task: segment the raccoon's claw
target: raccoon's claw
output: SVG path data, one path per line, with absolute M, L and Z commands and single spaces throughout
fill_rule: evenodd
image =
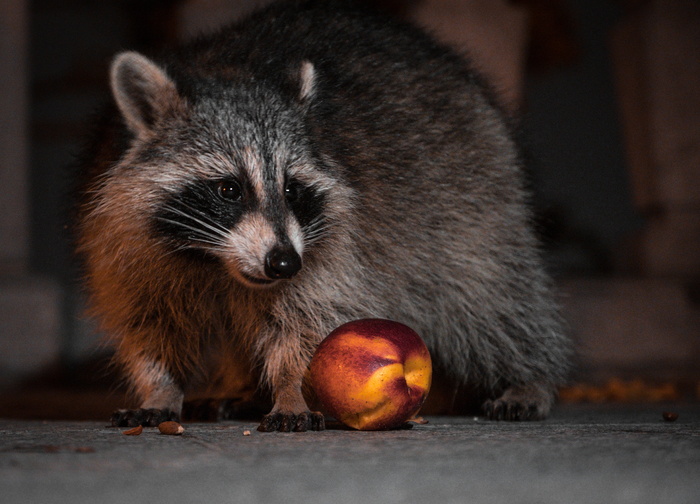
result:
M 114 412 L 111 417 L 111 422 L 112 426 L 117 427 L 154 426 L 156 426 L 165 421 L 180 421 L 180 415 L 168 409 L 144 409 L 142 408 L 133 410 L 125 409 L 121 409 Z
M 546 383 L 532 383 L 527 385 L 513 386 L 507 389 L 500 398 L 486 401 L 481 407 L 487 419 L 492 420 L 521 421 L 540 420 L 546 418 L 553 404 L 555 395 L 552 390 L 552 386 Z
M 309 430 L 316 431 L 325 430 L 325 421 L 324 417 L 321 413 L 308 411 L 297 414 L 286 412 L 273 412 L 264 416 L 258 428 L 258 431 L 265 432 L 272 432 L 276 431 L 285 432 L 304 432 Z
M 493 399 L 485 402 L 482 408 L 485 417 L 490 420 L 505 420 L 515 422 L 522 420 L 538 420 L 537 409 L 537 404 L 527 404 L 515 403 L 501 399 Z
M 535 403 L 526 403 L 500 398 L 502 399 L 489 400 L 484 403 L 482 407 L 482 411 L 487 419 L 492 420 L 518 421 L 539 420 L 543 419 L 545 415 L 540 412 L 539 404 Z

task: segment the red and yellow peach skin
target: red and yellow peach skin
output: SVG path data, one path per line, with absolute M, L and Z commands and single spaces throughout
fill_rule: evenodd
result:
M 381 430 L 395 428 L 414 417 L 420 409 L 430 389 L 432 370 L 430 354 L 425 344 L 418 334 L 404 324 L 382 319 L 363 319 L 344 324 L 332 332 L 318 347 L 311 362 L 310 371 L 313 388 L 328 413 L 348 426 L 361 430 Z

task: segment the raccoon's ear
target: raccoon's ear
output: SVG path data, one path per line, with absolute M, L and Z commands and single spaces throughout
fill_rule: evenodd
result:
M 123 52 L 116 56 L 111 67 L 111 89 L 118 107 L 129 129 L 137 136 L 147 135 L 152 129 L 157 120 L 180 107 L 181 101 L 174 83 L 167 75 L 165 71 L 152 61 L 137 52 Z
M 316 71 L 314 66 L 310 61 L 306 60 L 301 63 L 299 73 L 299 90 L 298 99 L 301 104 L 306 104 L 313 98 L 315 90 L 316 80 Z

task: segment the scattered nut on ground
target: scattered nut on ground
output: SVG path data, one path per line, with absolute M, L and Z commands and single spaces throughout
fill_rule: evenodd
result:
M 244 430 L 243 433 L 244 436 L 249 436 L 251 435 L 251 431 L 249 430 Z
M 140 435 L 143 431 L 143 427 L 140 425 L 129 430 L 123 431 L 124 436 L 125 435 L 134 436 Z
M 185 430 L 183 426 L 177 422 L 173 421 L 166 421 L 159 424 L 158 428 L 161 434 L 170 435 L 181 435 Z
M 678 413 L 672 412 L 663 412 L 662 415 L 665 421 L 672 422 L 678 419 Z

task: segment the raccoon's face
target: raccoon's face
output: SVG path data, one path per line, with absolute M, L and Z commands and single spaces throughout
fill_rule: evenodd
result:
M 307 161 L 290 159 L 281 146 L 275 146 L 278 155 L 269 157 L 248 146 L 243 155 L 227 159 L 206 157 L 207 168 L 198 167 L 199 174 L 177 190 L 167 189 L 155 215 L 154 229 L 175 248 L 199 250 L 220 259 L 232 275 L 244 284 L 252 287 L 267 286 L 281 280 L 292 278 L 302 269 L 304 252 L 323 236 L 326 221 L 324 212 L 326 195 L 317 178 L 312 164 Z M 212 170 L 212 163 L 220 169 Z
M 140 175 L 152 185 L 152 229 L 173 252 L 193 250 L 218 259 L 236 280 L 249 287 L 265 287 L 293 277 L 302 270 L 305 255 L 323 238 L 329 227 L 328 198 L 336 182 L 310 153 L 299 114 L 273 96 L 230 90 L 208 93 L 200 100 L 183 100 L 164 71 L 142 56 L 127 52 L 116 59 L 113 67 L 112 82 L 115 97 L 129 129 L 135 134 L 133 153 L 143 160 Z M 307 98 L 312 89 L 313 69 L 307 65 L 301 72 L 300 98 Z

